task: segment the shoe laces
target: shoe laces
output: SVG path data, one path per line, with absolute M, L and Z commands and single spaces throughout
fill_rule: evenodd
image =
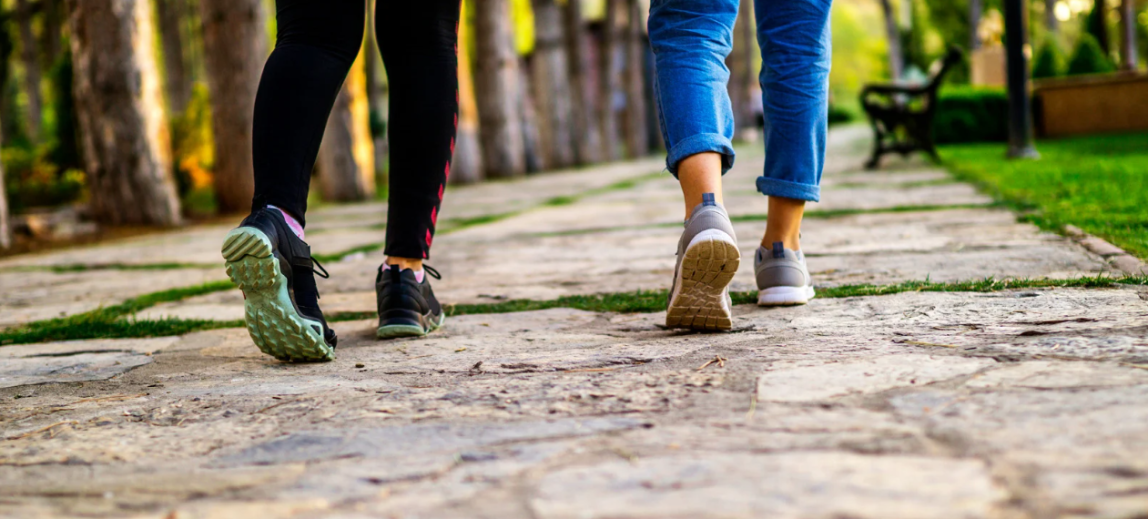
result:
M 313 263 L 312 272 L 316 275 L 320 277 L 325 279 L 329 279 L 330 275 L 329 274 L 319 261 L 318 259 L 312 256 L 310 259 Z M 318 270 L 315 270 L 317 266 Z

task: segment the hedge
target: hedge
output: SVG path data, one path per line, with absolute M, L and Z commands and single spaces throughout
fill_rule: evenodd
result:
M 934 136 L 936 144 L 979 142 L 1006 142 L 1008 138 L 1008 98 L 1005 89 L 994 88 L 959 86 L 945 86 L 939 94 L 934 123 Z

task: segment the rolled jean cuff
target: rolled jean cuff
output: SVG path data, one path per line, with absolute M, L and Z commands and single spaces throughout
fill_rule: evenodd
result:
M 820 189 L 819 185 L 797 183 L 760 176 L 756 181 L 757 189 L 764 195 L 808 201 L 813 202 L 818 202 L 820 198 Z
M 668 153 L 666 162 L 668 170 L 677 178 L 677 164 L 688 157 L 703 152 L 714 152 L 722 154 L 722 172 L 723 176 L 733 166 L 735 155 L 730 139 L 720 134 L 697 134 L 676 143 Z

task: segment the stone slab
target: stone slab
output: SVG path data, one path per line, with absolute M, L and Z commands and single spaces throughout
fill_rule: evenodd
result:
M 758 399 L 781 402 L 801 402 L 825 400 L 838 397 L 883 391 L 911 386 L 926 386 L 932 383 L 960 377 L 966 377 L 997 364 L 991 359 L 971 359 L 957 357 L 902 354 L 865 359 L 841 359 L 833 363 L 815 362 L 790 362 L 774 363 L 758 379 Z

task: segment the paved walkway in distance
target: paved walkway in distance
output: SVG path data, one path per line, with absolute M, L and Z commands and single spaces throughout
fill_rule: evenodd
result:
M 597 313 L 567 308 L 451 317 L 442 331 L 422 340 L 376 341 L 373 320 L 340 321 L 336 362 L 287 366 L 258 353 L 241 327 L 176 336 L 0 346 L 0 517 L 277 517 L 690 518 L 719 517 L 924 519 L 933 518 L 1144 518 L 1148 500 L 1148 288 L 1125 286 L 960 292 L 908 292 L 881 296 L 816 299 L 807 306 L 775 309 L 737 306 L 734 334 L 693 334 L 661 329 L 664 314 Z M 450 190 L 432 264 L 445 275 L 435 290 L 448 303 L 482 303 L 668 288 L 682 215 L 677 184 L 649 160 Z M 1107 272 L 1107 263 L 1070 240 L 1038 230 L 930 164 L 897 161 L 878 173 L 860 170 L 867 145 L 864 128 L 833 130 L 821 204 L 812 205 L 803 240 L 817 285 L 890 284 L 913 280 L 964 281 L 985 278 L 1070 278 Z M 211 226 L 0 262 L 0 327 L 96 309 L 147 293 L 225 279 L 217 249 L 226 226 Z M 308 237 L 333 276 L 319 285 L 327 313 L 371 312 L 385 207 L 376 203 L 319 208 L 309 218 Z M 746 258 L 733 289 L 754 290 L 750 257 L 763 227 L 764 199 L 752 190 L 763 157 L 746 150 L 726 179 L 727 199 Z M 128 318 L 241 319 L 241 294 L 229 289 L 154 306 Z

